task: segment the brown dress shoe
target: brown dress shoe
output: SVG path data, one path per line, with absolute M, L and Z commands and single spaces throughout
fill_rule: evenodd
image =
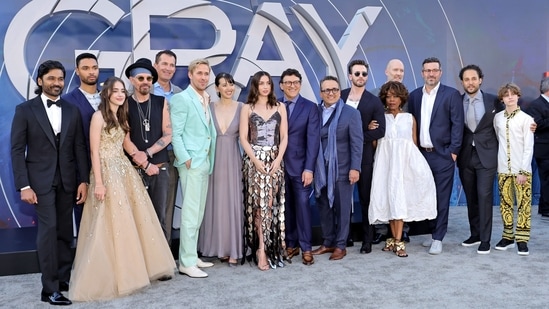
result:
M 304 251 L 302 254 L 302 260 L 303 264 L 307 265 L 311 265 L 314 264 L 314 258 L 311 252 L 312 251 Z
M 295 256 L 298 256 L 300 252 L 300 248 L 298 247 L 294 248 L 288 248 L 286 249 L 287 255 L 287 259 L 290 259 Z
M 320 246 L 320 247 L 312 251 L 312 255 L 320 255 L 326 253 L 330 253 L 334 252 L 335 248 L 333 247 L 326 247 L 323 245 Z
M 344 249 L 336 248 L 331 255 L 329 259 L 332 260 L 339 260 L 343 258 L 346 254 L 346 249 Z

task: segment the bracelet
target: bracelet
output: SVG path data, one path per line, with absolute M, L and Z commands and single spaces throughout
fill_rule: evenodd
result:
M 144 169 L 145 173 L 149 167 L 151 163 L 149 162 L 147 162 L 147 164 L 145 168 Z
M 149 149 L 146 149 L 145 152 L 147 156 L 148 157 L 152 159 L 154 157 L 149 153 Z

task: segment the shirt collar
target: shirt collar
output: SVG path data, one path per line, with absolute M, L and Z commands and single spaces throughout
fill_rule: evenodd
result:
M 286 96 L 283 96 L 284 102 L 294 103 L 298 103 L 297 102 L 300 96 L 299 93 L 293 100 L 287 99 Z
M 439 81 L 435 87 L 434 87 L 429 95 L 436 95 L 440 86 L 441 83 Z M 422 89 L 423 93 L 427 94 L 425 86 L 425 84 Z
M 482 100 L 482 95 L 480 90 L 472 97 L 470 97 L 467 93 L 464 97 L 464 101 L 467 102 L 471 103 L 478 100 L 478 101 Z
M 51 99 L 47 97 L 44 93 L 41 93 L 40 97 L 45 107 L 46 106 L 47 108 L 47 100 L 51 100 Z M 56 99 L 52 100 L 52 101 L 56 102 L 60 99 L 59 95 Z
M 549 104 L 549 96 L 544 95 L 546 94 L 541 94 L 541 95 Z

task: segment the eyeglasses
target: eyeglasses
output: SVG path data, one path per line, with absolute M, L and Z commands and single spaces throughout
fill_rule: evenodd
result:
M 320 91 L 324 93 L 326 94 L 333 93 L 334 93 L 334 94 L 340 91 L 340 89 L 338 88 L 331 88 L 329 89 L 324 89 Z
M 423 73 L 427 73 L 428 74 L 433 73 L 437 73 L 441 71 L 440 69 L 426 69 L 422 70 Z
M 361 72 L 357 72 L 359 71 L 353 73 L 353 75 L 357 77 L 359 77 L 362 73 L 362 77 L 366 77 L 368 74 L 369 73 L 365 71 Z
M 295 81 L 285 81 L 281 83 L 285 85 L 285 86 L 289 86 L 294 85 L 292 86 L 297 86 L 301 84 L 301 81 L 297 80 Z
M 139 82 L 143 82 L 145 79 L 149 82 L 150 82 L 154 79 L 153 78 L 152 76 L 139 76 L 135 77 Z

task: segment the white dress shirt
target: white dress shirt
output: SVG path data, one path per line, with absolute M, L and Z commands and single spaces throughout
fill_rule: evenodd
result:
M 51 100 L 42 93 L 40 96 L 42 100 L 45 109 L 51 126 L 53 130 L 56 135 L 61 132 L 61 126 L 62 112 L 61 107 L 60 107 L 56 105 L 51 105 L 49 108 L 47 105 L 47 100 Z M 59 97 L 54 100 L 51 101 L 57 102 L 60 98 Z
M 440 81 L 431 91 L 430 93 L 426 92 L 425 85 L 422 90 L 423 94 L 422 96 L 421 111 L 421 117 L 420 132 L 419 136 L 420 140 L 420 146 L 424 148 L 432 148 L 433 144 L 429 133 L 432 112 L 435 100 L 440 85 Z

